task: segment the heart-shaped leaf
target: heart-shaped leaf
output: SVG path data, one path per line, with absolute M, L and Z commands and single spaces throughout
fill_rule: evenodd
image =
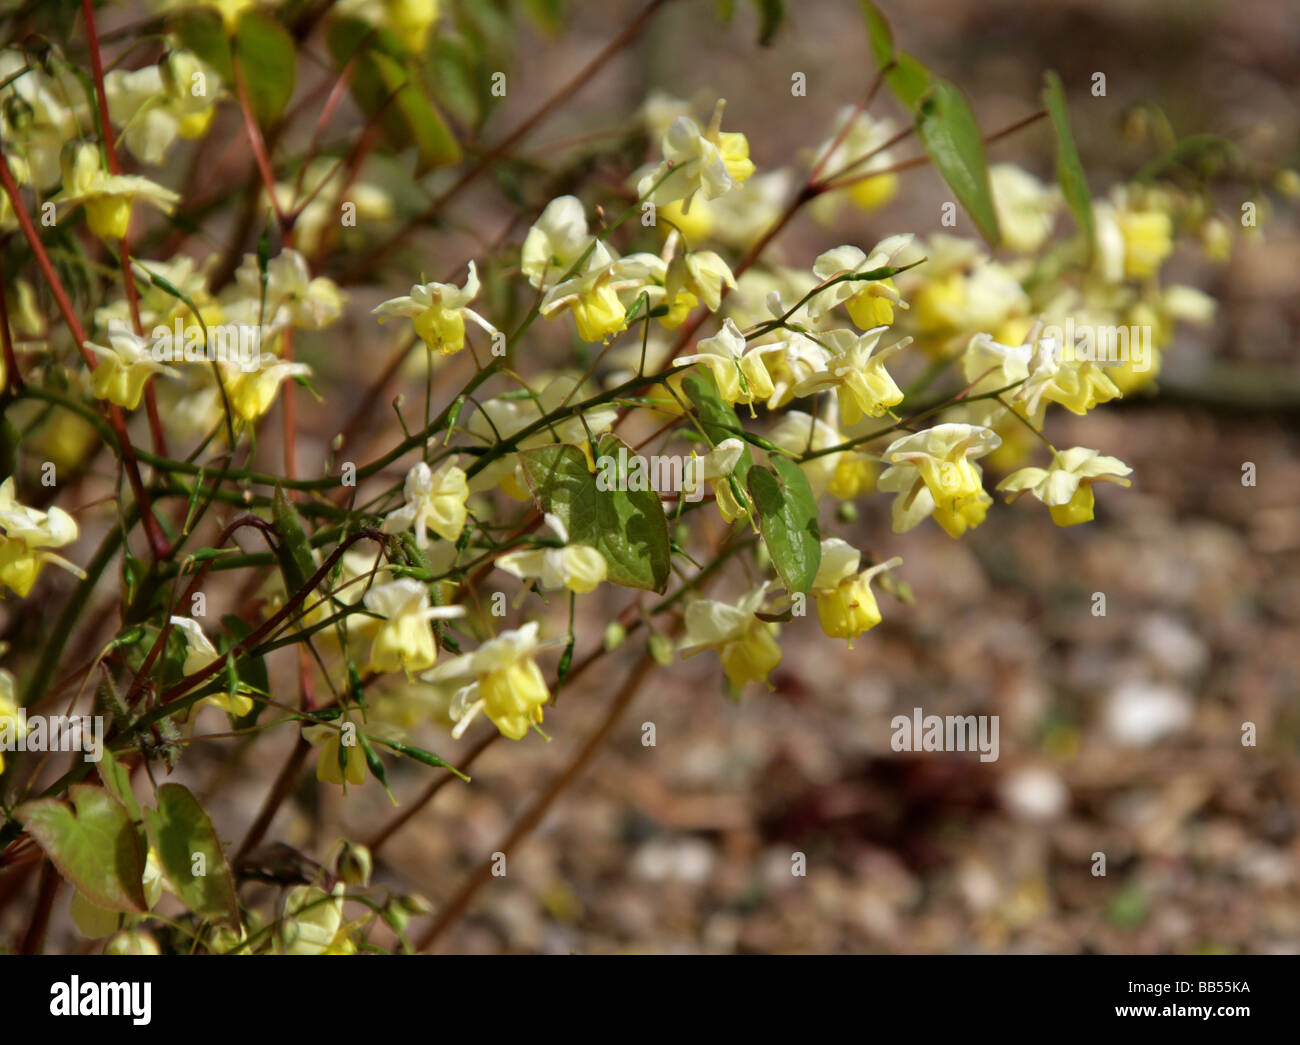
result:
M 135 825 L 124 807 L 106 789 L 78 783 L 69 788 L 70 805 L 58 799 L 38 799 L 19 806 L 13 814 L 65 877 L 89 900 L 98 906 L 117 911 L 142 913 L 147 910 L 142 884 L 145 861 L 144 849 Z

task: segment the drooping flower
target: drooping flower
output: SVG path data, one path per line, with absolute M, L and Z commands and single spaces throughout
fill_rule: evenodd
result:
M 812 203 L 811 210 L 815 220 L 826 226 L 833 221 L 840 202 L 845 198 L 862 211 L 871 212 L 887 204 L 897 192 L 898 176 L 892 172 L 871 173 L 891 166 L 895 161 L 895 154 L 885 147 L 895 135 L 897 128 L 890 119 L 877 120 L 856 106 L 844 106 L 838 112 L 828 137 L 811 155 L 821 164 L 822 177 L 832 177 L 843 171 L 846 187 L 820 194 Z
M 808 480 L 814 496 L 819 498 L 827 491 L 840 500 L 850 500 L 871 489 L 875 480 L 874 466 L 865 456 L 851 450 L 820 454 L 800 462 L 800 468 Z M 802 411 L 791 410 L 786 412 L 770 434 L 771 441 L 788 452 L 803 457 L 808 451 L 820 451 L 843 444 L 847 440 L 833 421 L 833 413 L 827 413 L 831 420 L 822 420 Z
M 713 492 L 716 505 L 724 521 L 729 523 L 747 514 L 747 508 L 736 498 L 730 480 L 745 449 L 744 443 L 738 438 L 728 438 L 720 442 L 702 457 L 693 454 L 688 466 L 684 471 L 682 492 L 688 500 L 701 496 L 700 484 L 707 482 Z
M 539 313 L 548 320 L 562 311 L 572 311 L 580 339 L 589 342 L 603 342 L 626 327 L 628 308 L 634 298 L 645 292 L 652 307 L 664 296 L 663 285 L 667 264 L 655 254 L 639 253 L 616 259 L 602 244 L 598 246 L 584 271 L 550 288 L 539 306 Z
M 170 625 L 179 630 L 186 644 L 186 657 L 182 669 L 186 676 L 202 670 L 220 659 L 220 655 L 204 633 L 199 623 L 191 618 L 174 615 L 170 617 Z M 254 708 L 254 701 L 247 693 L 237 689 L 234 693 L 222 691 L 204 698 L 200 703 L 209 704 L 220 709 L 237 718 L 247 715 Z
M 177 137 L 192 139 L 200 137 L 206 132 L 215 114 L 214 102 L 221 91 L 219 75 L 190 51 L 175 50 L 160 63 L 135 70 L 111 70 L 105 74 L 104 85 L 111 121 L 122 129 L 122 140 L 133 155 L 143 163 L 157 165 L 163 162 L 167 149 Z
M 830 637 L 848 639 L 851 647 L 852 639 L 879 624 L 882 618 L 870 582 L 875 576 L 900 564 L 902 560 L 897 557 L 859 572 L 861 553 L 839 537 L 822 539 L 820 565 L 811 589 L 817 606 L 819 620 L 825 634 Z
M 415 331 L 429 349 L 449 355 L 462 351 L 465 344 L 465 319 L 468 318 L 492 337 L 498 332 L 494 326 L 468 306 L 480 289 L 475 263 L 471 261 L 468 266 L 468 275 L 463 288 L 450 283 L 431 282 L 413 285 L 408 295 L 386 300 L 373 310 L 381 323 L 394 316 L 412 317 Z
M 1011 249 L 1025 253 L 1032 253 L 1038 250 L 1050 235 L 1060 201 L 1060 191 L 1054 186 L 1047 186 L 1014 163 L 995 164 L 989 168 L 990 186 L 1004 244 Z
M 237 285 L 248 300 L 257 303 L 256 313 L 260 316 L 262 325 L 288 323 L 301 329 L 318 330 L 334 322 L 342 313 L 344 294 L 329 277 L 312 277 L 306 258 L 297 250 L 286 248 L 267 262 L 265 285 L 256 255 L 247 254 L 236 273 Z
M 97 398 L 104 399 L 128 410 L 133 410 L 139 405 L 146 384 L 151 374 L 167 372 L 165 367 L 155 360 L 152 350 L 152 340 L 115 325 L 109 332 L 109 348 L 89 341 L 84 346 L 98 358 L 99 364 L 91 374 L 91 391 Z
M 373 586 L 366 592 L 363 602 L 366 609 L 382 618 L 375 628 L 371 646 L 369 669 L 381 673 L 405 672 L 409 675 L 431 668 L 437 660 L 437 646 L 431 623 L 434 619 L 446 619 L 463 616 L 465 611 L 463 606 L 431 606 L 427 587 L 415 579 L 404 577 Z
M 545 516 L 546 523 L 562 543 L 562 547 L 526 549 L 509 552 L 497 559 L 496 565 L 501 569 L 524 580 L 537 579 L 544 590 L 567 589 L 576 593 L 586 593 L 595 589 L 605 578 L 607 571 L 606 560 L 599 550 L 587 545 L 569 543 L 569 536 L 562 520 L 548 512 Z
M 255 422 L 269 411 L 285 379 L 312 374 L 311 367 L 305 363 L 282 360 L 270 352 L 263 350 L 258 355 L 256 366 L 247 369 L 237 363 L 218 360 L 227 397 L 238 420 L 247 423 Z M 210 391 L 216 398 L 216 405 L 221 405 L 216 387 Z
M 705 131 L 689 116 L 678 116 L 662 139 L 663 161 L 640 178 L 637 187 L 639 198 L 661 205 L 681 200 L 689 201 L 697 192 L 706 200 L 712 200 L 740 187 L 754 171 L 754 164 L 750 161 L 748 141 L 742 132 L 721 132 L 720 127 L 725 101 L 719 101 L 709 126 Z
M 432 530 L 444 540 L 455 541 L 461 534 L 467 517 L 466 502 L 469 492 L 465 471 L 447 461 L 435 472 L 422 460 L 408 471 L 403 490 L 405 504 L 387 515 L 382 528 L 384 533 L 391 534 L 413 529 L 417 546 L 423 549 L 428 545 L 427 531 Z
M 70 151 L 63 163 L 63 189 L 50 201 L 63 208 L 84 206 L 88 225 L 92 234 L 109 241 L 116 241 L 125 237 L 129 226 L 133 203 L 138 200 L 149 203 L 166 213 L 170 213 L 180 198 L 176 193 L 140 176 L 132 175 L 113 175 L 103 169 L 99 151 L 94 145 L 83 144 Z
M 1025 467 L 1009 475 L 998 484 L 997 489 L 1006 492 L 1009 503 L 1028 491 L 1047 505 L 1055 525 L 1066 527 L 1089 521 L 1094 518 L 1094 495 L 1091 486 L 1097 482 L 1110 482 L 1127 488 L 1132 483 L 1127 477 L 1133 470 L 1115 457 L 1100 456 L 1098 451 L 1083 447 L 1074 447 L 1057 454 L 1050 468 Z
M 51 507 L 48 513 L 21 505 L 16 500 L 14 480 L 11 475 L 0 485 L 0 583 L 12 589 L 18 596 L 25 597 L 32 589 L 44 565 L 48 562 L 57 565 L 82 578 L 86 575 L 80 568 L 48 550 L 68 545 L 77 539 L 78 529 L 75 520 L 59 507 Z
M 579 260 L 592 242 L 584 209 L 580 201 L 575 196 L 567 195 L 552 200 L 526 234 L 521 253 L 521 270 L 533 287 L 543 290 L 549 289 Z M 590 259 L 596 259 L 601 250 L 598 245 Z
M 689 604 L 685 614 L 685 635 L 678 649 L 684 659 L 708 650 L 717 651 L 729 682 L 737 689 L 752 681 L 766 682 L 769 674 L 781 661 L 781 650 L 774 636 L 776 626 L 755 616 L 762 606 L 768 586 L 766 582 L 741 598 L 735 605 L 718 601 L 701 599 Z
M 773 395 L 775 389 L 764 363 L 764 355 L 780 350 L 777 345 L 763 345 L 748 349 L 744 337 L 732 319 L 727 318 L 718 334 L 697 342 L 695 354 L 674 359 L 673 366 L 696 364 L 709 370 L 714 378 L 721 398 L 729 403 L 751 404 L 766 400 Z
M 827 360 L 824 369 L 811 374 L 800 382 L 793 391 L 796 396 L 804 396 L 832 387 L 837 391 L 841 417 L 846 424 L 855 424 L 864 417 L 879 418 L 904 399 L 904 395 L 884 366 L 885 361 L 911 343 L 911 338 L 905 338 L 879 351 L 875 350 L 886 327 L 878 327 L 859 335 L 845 328 L 824 332 L 818 339 L 834 353 Z
M 983 489 L 980 469 L 972 460 L 995 449 L 1001 442 L 1000 437 L 990 429 L 967 424 L 945 423 L 894 441 L 884 452 L 883 460 L 890 465 L 879 478 L 878 489 L 898 494 L 892 504 L 892 524 L 895 533 L 907 532 L 929 515 L 954 539 L 982 522 L 992 499 Z
M 479 711 L 485 713 L 503 735 L 511 739 L 522 739 L 533 725 L 542 723 L 544 706 L 550 698 L 548 687 L 534 656 L 544 648 L 561 644 L 564 640 L 539 641 L 539 623 L 529 622 L 520 628 L 503 632 L 495 638 L 484 642 L 477 650 L 445 662 L 422 676 L 425 681 L 440 683 L 458 680 L 466 682 L 453 699 L 450 716 L 457 721 L 452 735 L 459 738 Z
M 892 279 L 886 277 L 878 280 L 843 279 L 816 294 L 808 304 L 808 314 L 818 322 L 838 304 L 845 305 L 855 325 L 864 330 L 891 324 L 894 319 L 894 307 L 907 308 Z M 824 282 L 841 276 L 862 275 L 888 267 L 912 241 L 912 234 L 887 237 L 866 253 L 853 245 L 844 245 L 823 253 L 814 261 L 813 272 L 818 280 Z

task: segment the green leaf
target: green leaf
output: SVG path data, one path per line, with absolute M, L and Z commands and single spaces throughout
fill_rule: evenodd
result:
M 303 519 L 281 487 L 277 485 L 273 498 L 272 510 L 275 529 L 281 540 L 275 553 L 285 580 L 287 597 L 301 590 L 317 569 Z
M 357 18 L 335 17 L 329 24 L 326 41 L 336 69 L 341 72 L 351 64 L 350 87 L 353 98 L 368 116 L 378 118 L 391 144 L 396 148 L 416 145 L 421 170 L 457 163 L 461 157 L 461 148 L 440 114 L 430 101 L 416 72 L 419 67 L 409 56 L 402 40 L 389 31 L 377 29 Z
M 915 109 L 920 99 L 930 87 L 931 75 L 926 67 L 911 55 L 896 49 L 890 27 L 877 5 L 869 0 L 861 0 L 860 5 L 867 24 L 868 36 L 873 56 L 878 68 L 885 71 L 885 81 L 897 98 L 909 109 Z
M 975 222 L 985 239 L 994 247 L 1000 243 L 1000 230 L 990 188 L 982 135 L 969 104 L 959 89 L 947 80 L 935 78 L 928 93 L 918 108 L 916 122 L 918 134 L 936 168 Z
M 15 809 L 14 815 L 65 877 L 89 900 L 99 906 L 118 911 L 142 913 L 148 909 L 141 884 L 146 858 L 140 837 L 126 809 L 106 789 L 76 783 L 69 788 L 72 807 L 59 799 L 41 799 L 28 802 Z
M 296 67 L 296 48 L 292 38 L 285 29 L 269 16 L 256 9 L 244 11 L 238 23 L 232 47 L 253 113 L 264 126 L 274 124 L 282 115 L 293 95 Z
M 1043 96 L 1054 130 L 1056 141 L 1055 159 L 1057 179 L 1069 208 L 1080 228 L 1085 233 L 1090 249 L 1094 239 L 1094 220 L 1092 210 L 1091 195 L 1070 128 L 1063 86 L 1059 76 L 1053 71 L 1046 72 Z
M 152 846 L 156 853 L 164 876 L 174 892 L 188 908 L 203 918 L 224 921 L 233 926 L 239 925 L 239 911 L 230 869 L 209 817 L 189 790 L 180 784 L 164 783 L 157 791 L 158 809 L 144 811 L 145 824 Z M 195 873 L 197 856 L 202 856 L 201 873 Z
M 196 7 L 180 11 L 168 20 L 170 30 L 185 48 L 195 53 L 201 60 L 214 69 L 226 84 L 233 85 L 233 64 L 230 43 L 220 16 L 214 9 Z
M 713 446 L 729 438 L 744 437 L 740 435 L 743 428 L 733 408 L 722 400 L 718 392 L 715 380 L 710 372 L 697 369 L 683 378 L 682 387 L 696 408 L 700 424 Z M 737 464 L 734 474 L 743 487 L 753 463 L 752 451 L 746 446 Z
M 790 592 L 807 594 L 816 576 L 821 556 L 816 502 L 809 484 L 798 464 L 787 458 L 774 456 L 769 460 L 773 468 L 753 467 L 748 474 L 748 489 L 758 516 L 759 528 L 776 569 Z
M 140 808 L 130 783 L 130 772 L 116 758 L 111 749 L 105 746 L 102 752 L 102 758 L 97 764 L 97 771 L 106 788 L 123 806 L 133 820 L 139 821 L 141 816 Z
M 524 0 L 523 7 L 532 21 L 546 34 L 553 37 L 557 36 L 564 30 L 564 19 L 566 14 L 567 0 Z
M 784 0 L 753 0 L 754 5 L 757 9 L 760 21 L 759 45 L 765 47 L 771 44 L 784 19 L 785 13 L 785 5 Z
M 665 590 L 670 572 L 671 553 L 667 524 L 659 496 L 655 491 L 601 490 L 596 477 L 588 469 L 586 456 L 580 447 L 569 444 L 557 444 L 520 452 L 519 457 L 530 489 L 542 510 L 556 515 L 566 527 L 571 543 L 593 546 L 603 554 L 607 564 L 607 577 L 611 582 L 630 587 L 661 592 Z M 620 449 L 625 450 L 629 460 L 635 453 L 616 437 L 608 434 L 600 438 L 598 453 L 617 461 Z
M 424 167 L 434 167 L 456 162 L 460 156 L 460 149 L 454 137 L 439 113 L 430 101 L 413 71 L 395 59 L 378 51 L 370 55 L 389 94 L 396 92 L 393 104 L 403 121 Z

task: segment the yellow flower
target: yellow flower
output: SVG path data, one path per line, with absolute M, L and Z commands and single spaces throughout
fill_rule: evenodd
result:
M 15 694 L 15 680 L 13 674 L 0 668 L 0 736 L 4 741 L 0 746 L 0 774 L 3 774 L 5 765 L 4 752 L 12 749 L 20 738 L 26 735 L 27 730 L 26 721 L 20 716 Z
M 476 651 L 454 658 L 421 676 L 426 682 L 440 683 L 456 680 L 468 682 L 454 696 L 450 713 L 456 724 L 451 735 L 459 738 L 479 712 L 485 713 L 503 735 L 514 740 L 522 739 L 531 727 L 543 721 L 543 708 L 550 698 L 549 690 L 534 656 L 543 649 L 564 643 L 563 639 L 538 642 L 539 623 L 530 622 L 518 629 L 510 630 L 484 643 Z
M 1130 195 L 1122 186 L 1114 192 L 1111 202 L 1094 202 L 1095 243 L 1094 264 L 1097 272 L 1108 283 L 1119 283 L 1123 278 L 1144 279 L 1154 276 L 1172 251 L 1173 224 L 1168 214 L 1160 210 L 1143 210 L 1133 207 Z
M 826 192 L 813 201 L 812 212 L 817 221 L 825 225 L 831 224 L 841 200 L 845 198 L 862 211 L 871 212 L 887 204 L 896 194 L 898 183 L 897 173 L 884 173 L 863 177 L 873 171 L 892 165 L 895 161 L 895 153 L 882 147 L 895 135 L 896 128 L 892 121 L 875 119 L 855 106 L 844 106 L 838 112 L 829 136 L 812 154 L 820 164 L 822 177 L 833 177 L 845 170 L 844 180 L 851 182 L 845 189 Z
M 198 622 L 190 618 L 172 615 L 170 619 L 171 625 L 183 635 L 187 649 L 182 671 L 186 675 L 201 671 L 219 659 L 220 655 L 204 633 Z M 237 718 L 247 715 L 254 708 L 254 700 L 245 692 L 238 690 L 233 694 L 223 691 L 204 698 L 200 703 L 209 704 L 220 709 Z
M 545 382 L 538 395 L 519 398 L 496 397 L 483 402 L 480 409 L 471 415 L 465 426 L 469 433 L 486 445 L 494 445 L 501 439 L 509 439 L 559 408 L 561 404 L 582 401 L 577 377 L 562 375 Z M 618 407 L 604 404 L 585 411 L 582 416 L 571 416 L 544 427 L 519 441 L 516 448 L 523 450 L 547 444 L 558 438 L 562 442 L 586 445 L 588 431 L 595 436 L 608 430 L 618 416 Z M 479 471 L 470 482 L 472 493 L 498 486 L 516 501 L 530 498 L 517 466 L 517 454 L 503 455 Z
M 404 506 L 388 514 L 385 518 L 382 529 L 384 533 L 398 533 L 413 528 L 417 547 L 424 548 L 428 545 L 427 530 L 431 529 L 444 540 L 455 541 L 461 535 L 467 515 L 466 502 L 469 492 L 465 471 L 447 461 L 435 473 L 422 460 L 410 469 L 404 483 Z
M 1146 278 L 1156 274 L 1165 258 L 1172 252 L 1172 223 L 1169 215 L 1158 211 L 1121 212 L 1118 218 L 1124 241 L 1124 273 L 1131 278 Z
M 859 572 L 861 554 L 846 542 L 838 538 L 826 538 L 821 543 L 821 562 L 811 590 L 816 602 L 820 622 L 825 635 L 834 638 L 852 639 L 875 626 L 882 618 L 869 582 L 878 574 L 902 563 L 899 557 Z
M 343 906 L 346 894 L 345 885 L 339 881 L 331 894 L 315 885 L 298 885 L 287 891 L 284 901 L 284 914 L 276 939 L 277 949 L 280 953 L 301 955 L 330 955 L 353 954 L 357 949 L 351 938 L 352 930 L 358 928 L 362 919 L 345 924 Z
M 754 172 L 754 165 L 749 158 L 749 146 L 745 134 L 721 132 L 720 127 L 725 101 L 719 100 L 707 131 L 702 131 L 698 124 L 688 116 L 680 116 L 673 121 L 662 140 L 663 162 L 643 175 L 637 185 L 638 196 L 659 206 L 685 200 L 685 209 L 689 211 L 690 201 L 697 192 L 706 200 L 712 200 L 740 187 Z
M 892 279 L 869 280 L 843 279 L 821 291 L 808 303 L 808 314 L 818 322 L 840 303 L 845 304 L 852 320 L 861 329 L 866 330 L 893 323 L 895 306 L 905 309 L 909 306 L 902 299 Z M 899 253 L 909 245 L 913 237 L 909 234 L 889 237 L 876 245 L 869 254 L 854 246 L 847 245 L 825 252 L 815 260 L 813 274 L 822 282 L 843 276 L 863 274 L 890 266 Z
M 642 253 L 615 260 L 604 244 L 598 244 L 584 272 L 552 287 L 539 305 L 539 313 L 548 320 L 560 311 L 572 310 L 580 339 L 589 342 L 602 342 L 622 330 L 626 324 L 627 305 L 620 295 L 627 294 L 630 302 L 641 292 L 649 294 L 652 305 L 664 296 L 662 284 L 667 264 L 655 255 Z
M 1057 454 L 1049 469 L 1027 467 L 1009 475 L 998 484 L 998 490 L 1007 492 L 1008 503 L 1026 492 L 1030 492 L 1048 507 L 1056 526 L 1066 527 L 1092 520 L 1094 516 L 1094 496 L 1091 486 L 1097 482 L 1110 482 L 1125 487 L 1132 485 L 1127 477 L 1133 470 L 1116 458 L 1099 455 L 1098 451 L 1082 447 L 1075 447 Z
M 465 611 L 462 606 L 431 606 L 427 587 L 411 577 L 398 579 L 371 587 L 364 597 L 364 606 L 382 619 L 376 628 L 370 651 L 370 670 L 382 673 L 405 671 L 408 675 L 432 667 L 437 659 L 437 647 L 431 624 L 432 620 L 463 616 Z
M 724 521 L 729 523 L 747 514 L 747 508 L 737 499 L 729 481 L 746 447 L 739 438 L 729 438 L 720 442 L 702 457 L 693 454 L 683 476 L 682 493 L 688 501 L 703 496 L 699 485 L 708 482 L 715 496 L 715 503 Z
M 912 342 L 910 338 L 905 338 L 876 353 L 875 349 L 885 328 L 879 327 L 859 335 L 845 329 L 826 331 L 819 340 L 834 353 L 826 362 L 825 369 L 812 373 L 795 387 L 795 396 L 807 396 L 833 386 L 837 391 L 840 410 L 844 423 L 852 425 L 865 417 L 876 418 L 884 416 L 890 408 L 903 400 L 904 394 L 884 367 L 884 362 Z
M 766 682 L 769 674 L 781 662 L 781 651 L 774 636 L 776 625 L 761 620 L 755 615 L 761 608 L 768 586 L 766 582 L 741 598 L 736 605 L 710 600 L 697 600 L 688 606 L 685 615 L 685 635 L 678 649 L 684 659 L 710 649 L 718 653 L 730 684 L 737 689 L 752 681 Z
M 735 288 L 736 282 L 729 266 L 715 251 L 692 251 L 675 260 L 669 267 L 666 279 L 666 290 L 670 297 L 675 293 L 683 291 L 699 299 L 711 311 L 716 311 L 720 307 L 723 288 Z
M 145 385 L 152 374 L 166 372 L 166 368 L 154 358 L 150 351 L 151 339 L 139 336 L 128 330 L 113 326 L 109 332 L 109 348 L 88 341 L 84 347 L 98 358 L 99 364 L 91 374 L 91 390 L 97 398 L 104 399 L 128 410 L 138 407 Z
M 567 589 L 576 593 L 587 593 L 595 589 L 606 577 L 607 563 L 600 551 L 594 547 L 578 544 L 570 544 L 567 529 L 557 516 L 547 512 L 545 522 L 557 535 L 562 543 L 562 547 L 527 549 L 510 552 L 498 558 L 496 565 L 501 569 L 524 580 L 537 578 L 544 590 Z
M 237 284 L 248 300 L 254 304 L 253 323 L 272 325 L 287 323 L 299 328 L 311 330 L 321 329 L 338 319 L 342 312 L 344 296 L 338 286 L 327 277 L 312 278 L 306 258 L 297 250 L 286 248 L 267 262 L 265 288 L 262 284 L 262 272 L 256 255 L 247 254 L 236 273 Z M 262 308 L 263 292 L 266 304 Z
M 69 544 L 77 539 L 78 531 L 75 520 L 60 508 L 54 507 L 47 513 L 18 504 L 15 498 L 13 477 L 8 477 L 0 485 L 0 569 L 0 585 L 8 586 L 21 598 L 30 593 L 46 561 L 55 564 L 84 579 L 85 574 L 80 568 L 47 550 Z
M 861 456 L 850 451 L 821 454 L 800 463 L 800 467 L 817 499 L 829 491 L 844 500 L 856 495 L 870 480 L 864 473 Z M 817 451 L 840 445 L 847 440 L 836 425 L 797 410 L 788 410 L 769 434 L 772 442 L 789 453 L 802 456 L 808 451 Z M 834 420 L 833 404 L 827 416 Z M 870 464 L 866 464 L 866 473 L 871 474 Z
M 114 241 L 124 238 L 128 230 L 133 202 L 138 199 L 152 204 L 168 214 L 179 200 L 177 194 L 142 177 L 129 175 L 111 175 L 102 169 L 98 148 L 83 143 L 70 152 L 64 161 L 62 191 L 51 200 L 56 204 L 68 207 L 85 206 L 88 225 L 92 233 L 105 240 Z
M 891 465 L 879 478 L 879 489 L 897 494 L 892 506 L 892 524 L 895 533 L 907 532 L 929 515 L 954 539 L 981 523 L 992 500 L 982 487 L 981 471 L 972 461 L 1000 445 L 1000 438 L 991 429 L 967 424 L 945 423 L 895 440 L 885 451 L 882 458 Z
M 381 323 L 393 316 L 412 317 L 415 331 L 430 350 L 439 350 L 444 356 L 462 351 L 465 343 L 465 322 L 466 316 L 492 337 L 497 333 L 496 328 L 468 306 L 480 289 L 475 263 L 471 261 L 468 266 L 468 275 L 463 288 L 453 284 L 432 282 L 412 286 L 409 295 L 391 299 L 382 303 L 373 310 Z
M 363 749 L 355 737 L 356 724 L 348 722 L 343 729 L 329 723 L 303 727 L 302 734 L 305 740 L 320 749 L 317 757 L 316 776 L 318 781 L 344 786 L 345 782 L 354 786 L 360 786 L 365 783 L 367 767 Z
M 715 380 L 721 398 L 727 402 L 751 404 L 766 400 L 774 394 L 775 388 L 763 360 L 765 355 L 780 351 L 780 345 L 757 346 L 747 351 L 745 339 L 732 319 L 727 318 L 717 335 L 697 342 L 695 355 L 679 357 L 673 360 L 673 366 L 696 364 L 709 369 Z
M 1029 420 L 1042 418 L 1046 402 L 1056 402 L 1075 414 L 1082 415 L 1100 403 L 1121 396 L 1120 390 L 1107 374 L 1092 360 L 1060 359 L 1061 353 L 1055 338 L 1044 337 L 1037 342 L 1028 366 L 1028 379 L 1015 395 L 1015 402 L 1024 404 Z
M 575 196 L 568 195 L 554 198 L 546 207 L 526 235 L 521 251 L 521 270 L 534 288 L 547 290 L 575 264 L 592 243 L 583 206 Z M 600 254 L 601 248 L 598 243 L 589 259 L 588 264 Z
M 428 44 L 429 33 L 438 20 L 440 6 L 438 0 L 342 0 L 337 7 L 339 13 L 358 17 L 373 25 L 391 32 L 410 54 L 422 55 Z
M 103 78 L 111 121 L 122 128 L 122 139 L 131 153 L 144 163 L 156 165 L 164 161 L 166 150 L 178 136 L 187 139 L 197 138 L 205 133 L 215 115 L 214 99 L 221 93 L 219 75 L 189 51 L 179 50 L 170 53 L 161 63 L 133 71 L 111 70 Z
M 990 186 L 1004 242 L 1010 249 L 1024 253 L 1033 253 L 1041 247 L 1051 232 L 1060 198 L 1059 190 L 1045 185 L 1026 171 L 1014 164 L 1004 163 L 989 167 Z
M 311 374 L 311 367 L 303 363 L 283 361 L 271 353 L 263 350 L 259 354 L 256 368 L 247 370 L 235 363 L 219 360 L 226 392 L 232 409 L 239 420 L 250 424 L 263 416 L 271 407 L 283 381 L 287 378 Z

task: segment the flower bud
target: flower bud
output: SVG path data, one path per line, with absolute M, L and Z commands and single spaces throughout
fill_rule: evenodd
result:
M 615 620 L 606 627 L 604 635 L 604 648 L 608 651 L 612 651 L 616 649 L 625 641 L 627 634 L 626 629 Z
M 373 864 L 372 856 L 368 847 L 345 840 L 337 862 L 337 873 L 339 878 L 349 886 L 364 887 L 369 885 Z
M 148 933 L 127 930 L 119 932 L 107 941 L 104 948 L 104 955 L 160 955 L 161 951 L 155 939 Z
M 655 634 L 650 637 L 648 645 L 649 651 L 654 660 L 661 666 L 666 666 L 672 663 L 673 657 L 673 645 L 671 640 L 668 636 L 661 634 Z

